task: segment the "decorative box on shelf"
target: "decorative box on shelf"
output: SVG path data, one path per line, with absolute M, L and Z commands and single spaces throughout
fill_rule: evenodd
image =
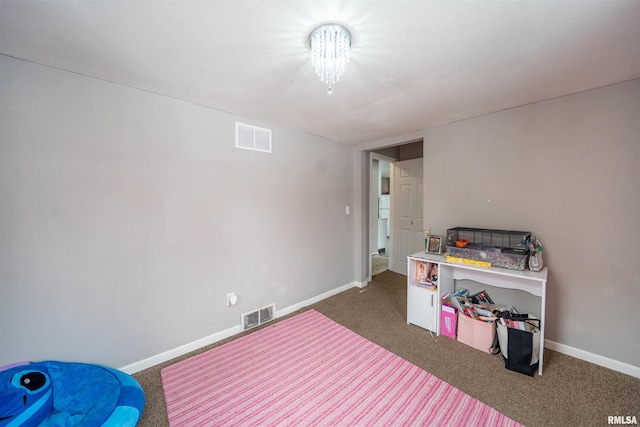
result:
M 527 249 L 523 249 L 521 253 L 515 252 L 506 252 L 500 248 L 486 247 L 480 244 L 469 244 L 467 248 L 447 247 L 447 252 L 449 256 L 488 263 L 490 267 L 495 267 L 523 271 L 527 265 L 528 253 Z

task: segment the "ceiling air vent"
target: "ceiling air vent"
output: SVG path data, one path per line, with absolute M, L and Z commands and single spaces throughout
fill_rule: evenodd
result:
M 237 122 L 235 124 L 236 147 L 239 148 L 271 153 L 272 151 L 272 134 L 270 129 L 263 128 Z

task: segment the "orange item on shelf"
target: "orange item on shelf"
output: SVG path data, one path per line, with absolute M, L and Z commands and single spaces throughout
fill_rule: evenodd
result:
M 466 239 L 458 239 L 456 242 L 456 247 L 461 248 L 465 248 L 468 244 L 468 240 Z

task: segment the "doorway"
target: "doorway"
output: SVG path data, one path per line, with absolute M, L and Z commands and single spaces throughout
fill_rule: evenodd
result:
M 423 159 L 423 140 L 419 139 L 394 146 L 370 151 L 369 156 L 370 177 L 369 182 L 369 223 L 367 240 L 369 244 L 369 281 L 373 275 L 388 269 L 406 275 L 406 256 L 419 251 L 422 247 L 417 247 L 415 236 L 422 233 L 422 194 L 423 188 L 422 161 L 411 162 L 413 166 L 407 170 L 407 160 Z M 410 209 L 411 216 L 408 220 L 413 227 L 401 227 L 407 219 L 407 209 Z M 412 182 L 413 189 L 408 191 L 407 174 L 414 175 Z M 394 189 L 399 189 L 398 194 L 394 194 Z M 407 192 L 411 197 L 408 201 Z
M 370 232 L 371 272 L 371 277 L 385 271 L 389 268 L 389 258 L 391 250 L 390 241 L 391 185 L 391 163 L 394 159 L 387 159 L 373 153 L 371 164 L 371 181 L 370 204 L 371 223 Z

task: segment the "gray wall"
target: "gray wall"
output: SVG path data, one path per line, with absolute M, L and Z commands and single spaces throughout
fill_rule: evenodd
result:
M 21 360 L 59 359 L 99 363 L 121 367 L 238 325 L 241 313 L 275 302 L 280 310 L 354 281 L 354 216 L 345 214 L 345 205 L 353 205 L 353 148 L 326 139 L 254 121 L 161 96 L 2 56 L 0 58 L 0 365 Z M 234 148 L 234 120 L 273 129 L 273 155 Z M 237 307 L 226 307 L 226 293 L 234 291 L 241 297 Z
M 463 226 L 530 230 L 537 234 L 544 246 L 544 259 L 549 268 L 546 338 L 561 344 L 640 367 L 640 354 L 638 294 L 640 290 L 640 266 L 637 247 L 640 237 L 640 79 L 442 126 L 424 131 L 425 182 L 424 226 L 431 226 L 434 234 L 442 234 L 448 227 Z

